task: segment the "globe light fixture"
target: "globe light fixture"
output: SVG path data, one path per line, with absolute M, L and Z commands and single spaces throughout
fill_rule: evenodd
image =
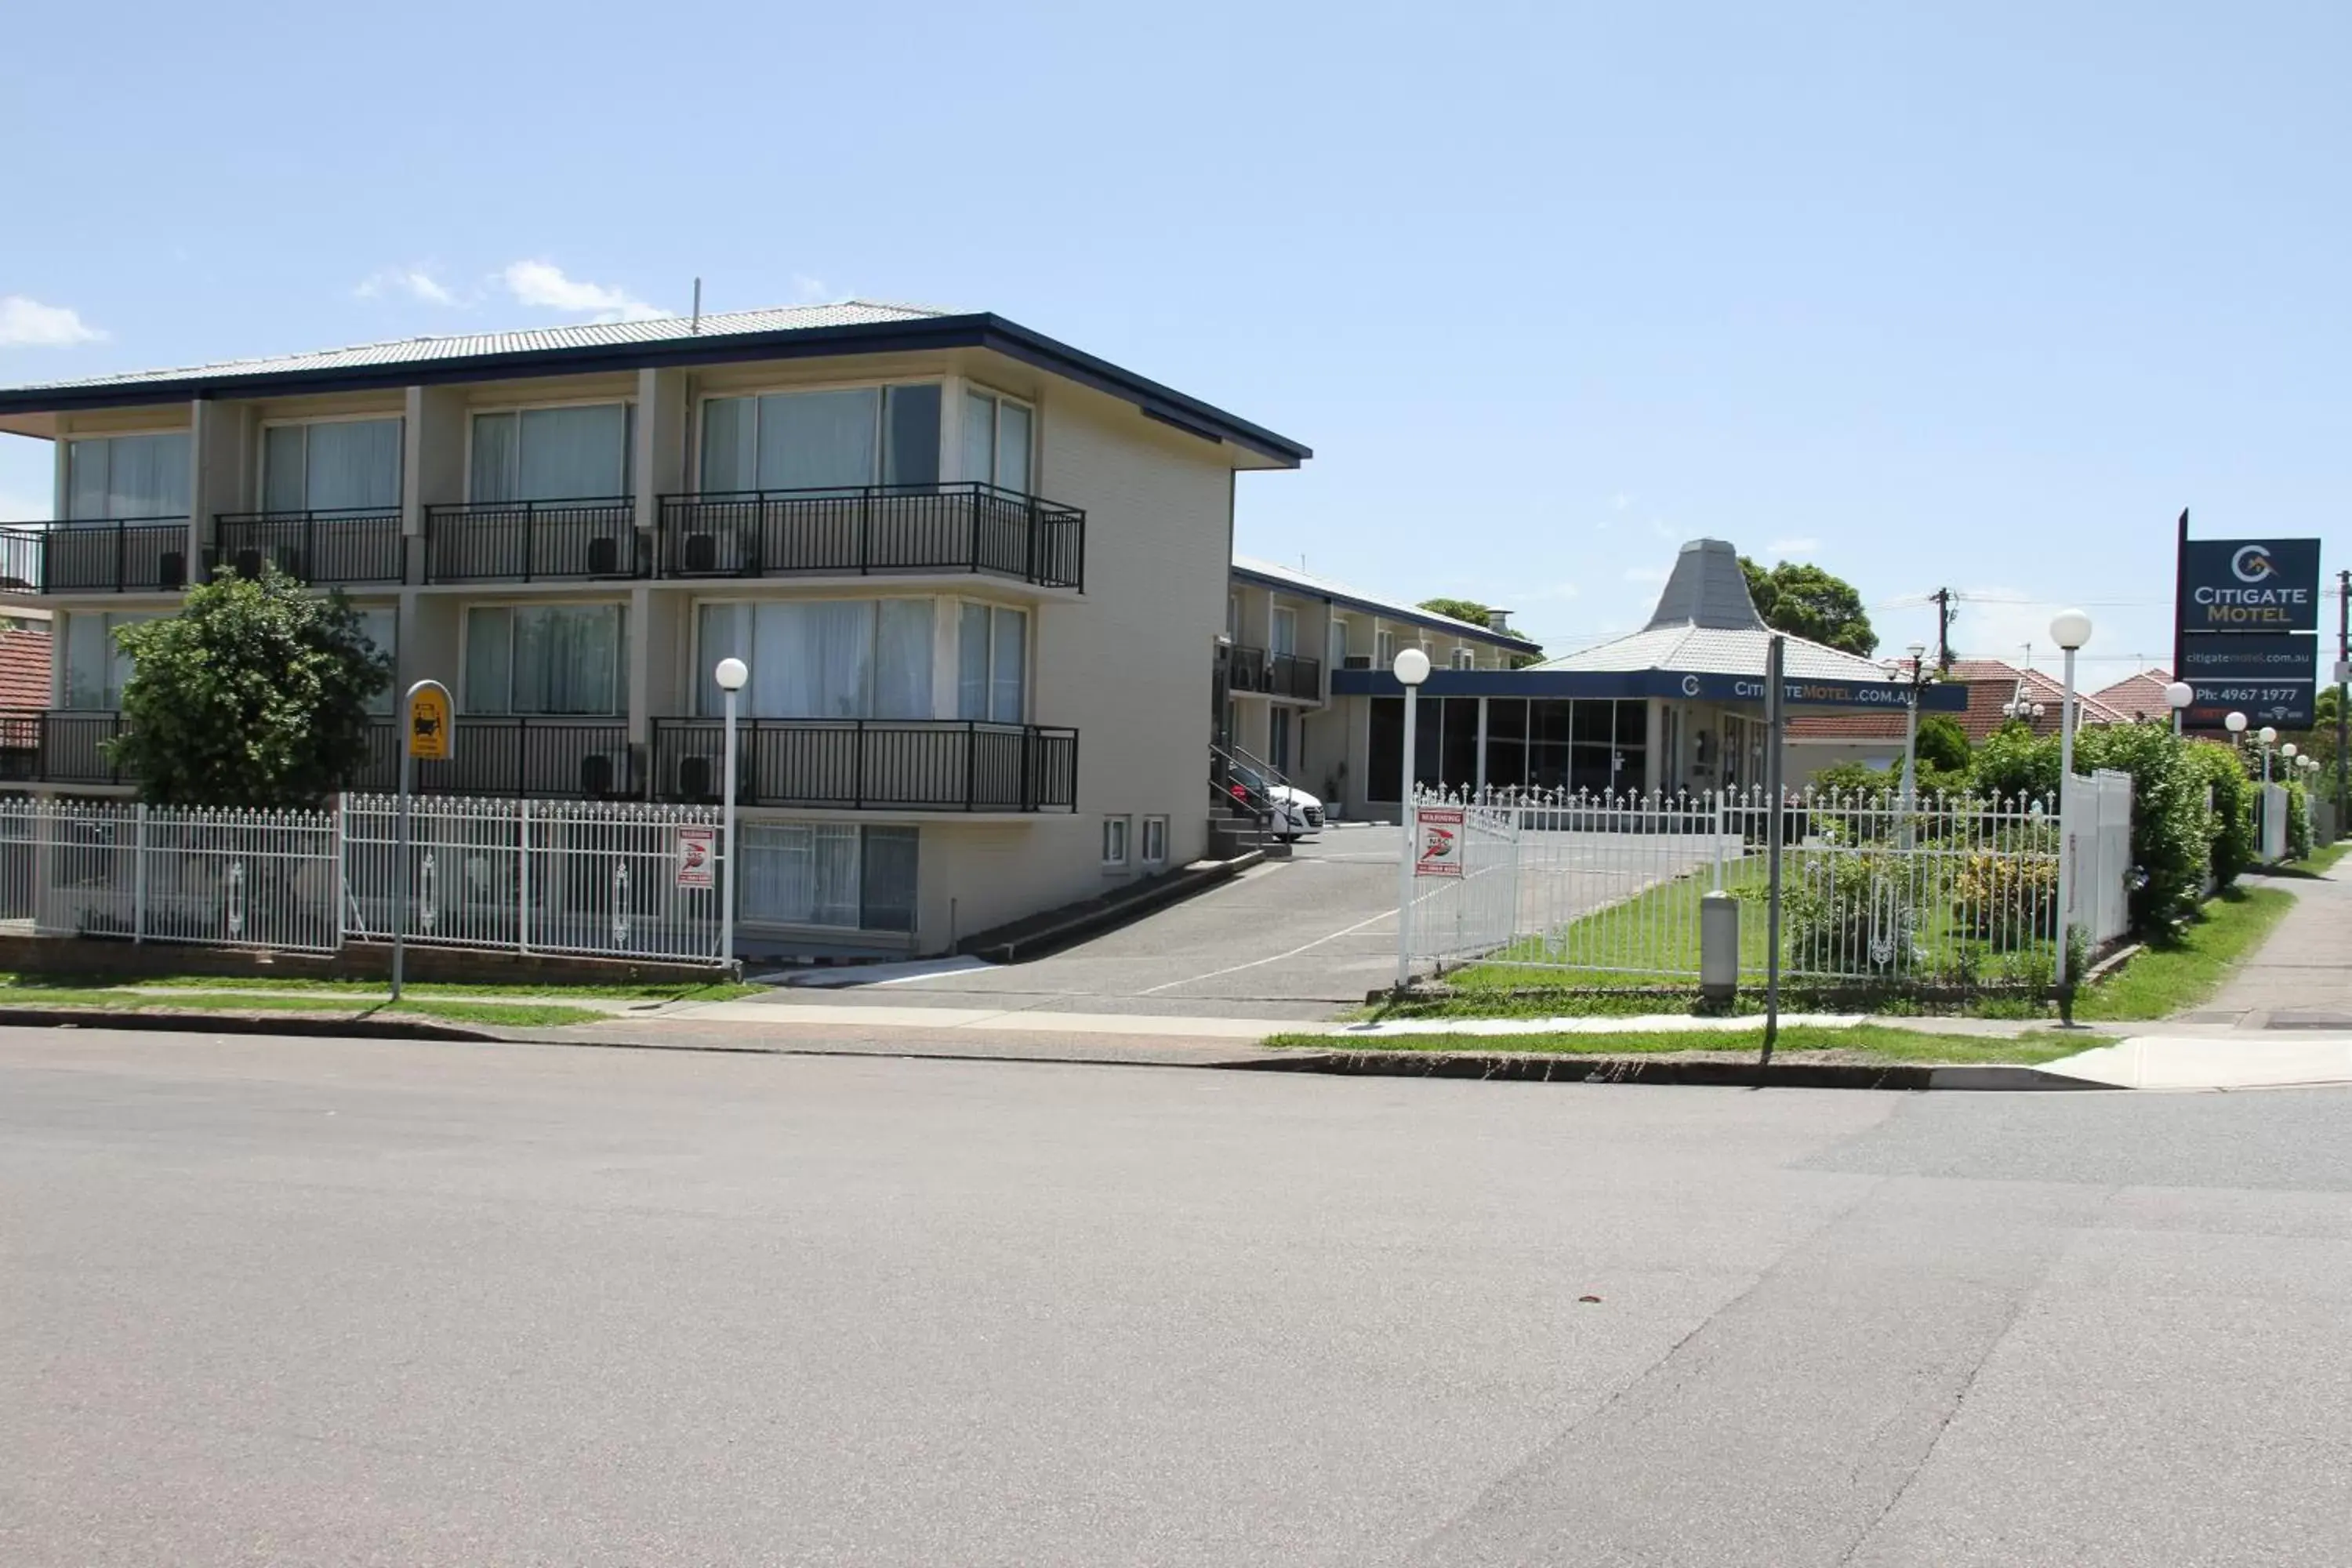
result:
M 2224 728 L 2234 736 L 2241 736 L 2247 728 L 2249 721 L 2246 715 L 2241 711 L 2232 710 L 2226 715 L 2224 721 Z

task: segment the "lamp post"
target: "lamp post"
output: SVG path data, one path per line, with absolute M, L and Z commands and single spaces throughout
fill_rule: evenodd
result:
M 2091 618 L 2078 608 L 2062 611 L 2051 623 L 2052 637 L 2063 651 L 2063 694 L 2060 726 L 2061 746 L 2060 816 L 2061 828 L 2055 969 L 2063 1021 L 2071 1024 L 2071 986 L 2068 970 L 2069 931 L 2074 845 L 2074 825 L 2068 803 L 2074 794 L 2072 764 L 2076 709 L 2075 679 L 2076 652 L 2089 641 L 2093 629 Z
M 2263 768 L 2262 782 L 2266 784 L 2271 782 L 2271 749 L 2277 740 L 2278 732 L 2273 726 L 2264 726 L 2257 732 L 2263 750 Z
M 1403 689 L 1404 713 L 1401 775 L 1401 813 L 1402 842 L 1399 864 L 1399 941 L 1396 984 L 1401 991 L 1409 984 L 1411 973 L 1411 919 L 1415 858 L 1418 851 L 1415 773 L 1418 689 L 1430 675 L 1430 659 L 1419 647 L 1406 647 L 1396 654 L 1391 671 Z
M 734 957 L 732 943 L 735 904 L 737 842 L 736 805 L 738 765 L 738 695 L 748 680 L 750 670 L 743 660 L 730 656 L 718 662 L 713 675 L 723 694 L 723 741 L 722 827 L 723 841 L 720 955 L 723 963 L 732 963 Z
M 2241 745 L 2243 734 L 2250 721 L 2242 711 L 2232 710 L 2225 716 L 2224 728 L 2231 734 L 2233 747 Z
M 2165 697 L 2171 710 L 2173 732 L 2177 737 L 2183 733 L 2186 709 L 2194 701 L 2194 689 L 2185 682 L 2173 681 L 2165 688 Z
M 1906 650 L 1910 657 L 1911 675 L 1903 783 L 1904 807 L 1907 813 L 1916 798 L 1916 754 L 1919 719 L 1920 690 L 1925 679 L 1923 660 L 1926 650 L 1925 643 L 1912 643 Z

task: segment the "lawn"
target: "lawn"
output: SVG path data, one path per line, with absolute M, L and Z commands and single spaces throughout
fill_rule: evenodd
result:
M 1455 1034 L 1354 1037 L 1316 1034 L 1276 1035 L 1265 1041 L 1268 1046 L 1306 1049 L 1416 1053 L 1549 1054 L 1616 1057 L 1690 1052 L 1755 1054 L 1760 1050 L 1761 1031 L 1751 1028 L 1664 1033 L 1496 1035 Z M 1775 1054 L 1833 1052 L 1842 1059 L 1905 1064 L 1985 1064 L 2039 1065 L 2115 1041 L 2113 1037 L 2034 1031 L 2014 1039 L 1934 1033 L 1878 1025 L 1847 1026 L 1796 1026 L 1780 1031 Z
M 27 983 L 20 976 L 0 990 L 0 1006 L 87 1008 L 110 1011 L 231 1013 L 298 1012 L 345 1019 L 394 1014 L 460 1022 L 522 1027 L 556 1026 L 604 1021 L 612 1016 L 600 1010 L 541 1002 L 474 1002 L 432 998 L 389 1003 L 381 996 L 359 997 L 335 994 L 249 994 L 191 990 L 168 995 L 103 985 L 83 986 Z
M 2294 895 L 2278 888 L 2239 887 L 2229 888 L 2205 904 L 2200 917 L 2173 939 L 2151 943 L 2104 981 L 2077 994 L 2075 1016 L 2084 1020 L 2141 1020 L 2160 1018 L 2198 1006 L 2217 993 L 2234 967 L 2267 936 L 2294 903 Z

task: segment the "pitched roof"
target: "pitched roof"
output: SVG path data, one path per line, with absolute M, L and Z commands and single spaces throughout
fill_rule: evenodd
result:
M 1540 652 L 1539 645 L 1515 634 L 1496 632 L 1486 627 L 1422 608 L 1411 603 L 1372 595 L 1340 583 L 1274 563 L 1236 554 L 1232 563 L 1234 576 L 1370 612 L 1383 617 L 1422 626 L 1519 652 Z
M 0 630 L 0 709 L 47 709 L 51 704 L 51 633 L 47 630 L 13 629 Z
M 2064 688 L 2060 681 L 2038 670 L 2015 667 L 1999 659 L 1955 660 L 1947 679 L 1967 684 L 1970 690 L 1968 710 L 1957 717 L 1972 745 L 1989 736 L 2011 721 L 2000 710 L 2017 697 L 2021 683 L 2025 700 L 2043 704 L 2043 716 L 2026 720 L 2035 735 L 2056 735 L 2060 726 Z M 2088 725 L 2128 723 L 2134 721 L 2130 713 L 2117 710 L 2093 694 L 2078 692 L 2079 723 Z
M 2126 678 L 2095 693 L 2095 699 L 2107 707 L 2138 720 L 2168 719 L 2172 710 L 2166 692 L 2172 677 L 2161 668 L 2152 668 Z
M 0 414 L 51 414 L 64 409 L 141 405 L 170 400 L 372 389 L 541 374 L 572 374 L 656 366 L 964 348 L 984 348 L 1135 404 L 1147 416 L 1195 435 L 1248 449 L 1287 467 L 1313 456 L 1306 446 L 991 312 L 951 312 L 926 307 L 852 300 L 837 303 L 629 321 L 600 322 L 441 337 L 419 337 L 315 352 L 0 387 Z

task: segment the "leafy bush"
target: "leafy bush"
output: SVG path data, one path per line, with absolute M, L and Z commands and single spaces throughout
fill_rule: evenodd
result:
M 2129 896 L 2133 929 L 2144 934 L 2163 931 L 2192 916 L 2200 900 L 2211 850 L 2211 826 L 2206 811 L 2203 783 L 2185 755 L 2188 746 L 2165 721 L 2086 728 L 2076 736 L 2077 770 L 2114 769 L 2129 774 L 2133 786 L 2131 850 L 2140 874 Z
M 2312 828 L 2306 791 L 2301 780 L 2290 780 L 2285 786 L 2287 798 L 2287 858 L 2292 860 L 2308 859 L 2313 850 Z
M 357 615 L 340 594 L 320 597 L 297 580 L 267 566 L 257 581 L 225 574 L 191 590 L 178 614 L 118 629 L 116 640 L 134 663 L 121 700 L 126 732 L 107 743 L 110 759 L 138 779 L 143 797 L 157 804 L 256 807 L 312 805 L 335 791 L 367 759 L 368 702 L 391 679 L 391 661 L 366 639 Z
M 1784 888 L 1784 913 L 1792 966 L 1827 966 L 1845 973 L 1860 963 L 1885 969 L 1916 955 L 1922 921 L 1913 886 L 1913 868 L 1904 856 L 1878 849 L 1807 855 Z
M 2057 901 L 2057 864 L 2055 857 L 2029 858 L 2016 850 L 1979 850 L 1962 857 L 1951 889 L 1953 921 L 1957 931 L 2001 952 L 2055 937 Z M 2055 848 L 2055 834 L 2051 835 L 2051 848 Z
M 2256 790 L 2233 748 L 2213 742 L 2193 742 L 2184 747 L 2184 760 L 2191 775 L 2190 785 L 2200 800 L 2210 796 L 2212 816 L 2208 825 L 2210 871 L 2217 887 L 2229 887 L 2252 860 L 2256 851 L 2253 815 Z
M 2022 797 L 2029 801 L 2056 801 L 2061 759 L 2056 737 L 2036 738 L 2025 725 L 2011 722 L 1987 739 L 1978 749 L 1971 763 L 1971 779 L 1978 793 L 2005 804 L 2013 804 Z
M 1947 714 L 1925 714 L 1919 721 L 1915 748 L 1916 760 L 1923 776 L 1931 769 L 1946 773 L 1963 773 L 1969 768 L 1972 757 L 1966 735 L 1958 722 Z

